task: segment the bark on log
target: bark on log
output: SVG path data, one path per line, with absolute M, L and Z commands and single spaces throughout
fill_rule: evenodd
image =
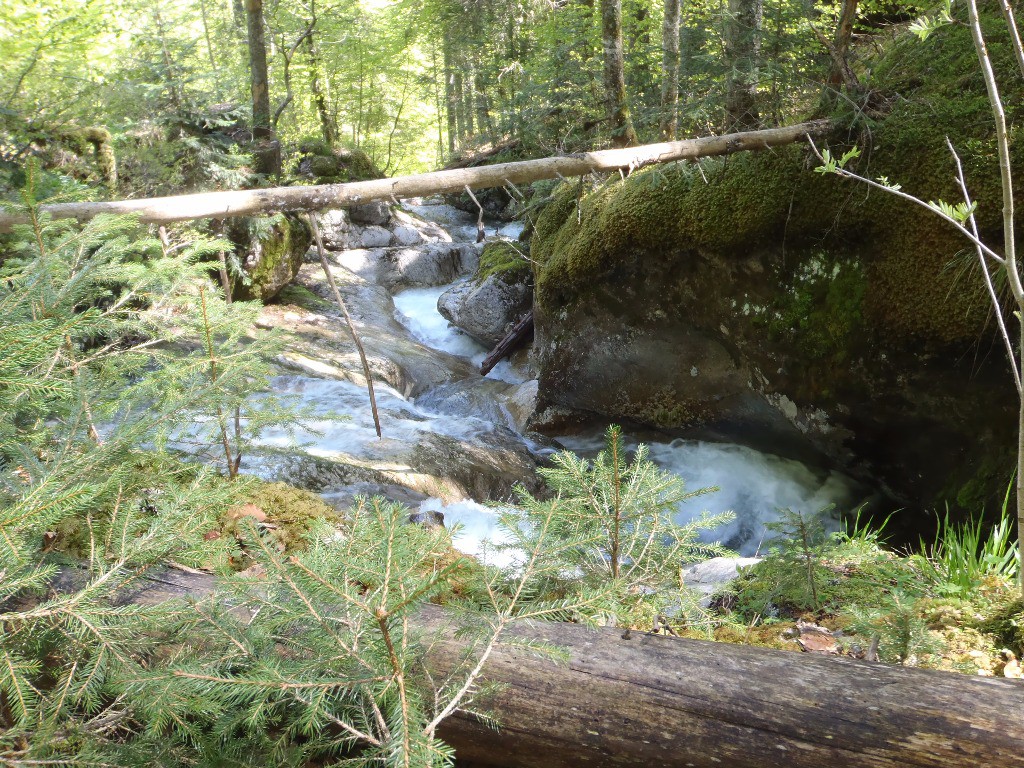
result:
M 887 666 L 849 659 L 610 630 L 591 630 L 577 625 L 540 623 L 515 625 L 508 633 L 566 648 L 569 664 L 560 664 L 500 642 L 484 669 L 484 680 L 506 685 L 483 705 L 500 720 L 497 732 L 462 711 L 446 720 L 438 734 L 455 748 L 461 763 L 488 768 L 559 768 L 633 766 L 713 768 L 841 768 L 848 766 L 875 768 L 1021 768 L 1024 764 L 1024 684 L 1016 681 Z M 433 677 L 440 680 L 462 660 L 463 642 L 449 629 L 450 617 L 441 609 L 430 605 L 416 619 L 423 629 L 443 638 L 431 646 L 425 663 Z M 174 597 L 208 595 L 216 585 L 213 577 L 167 570 L 123 599 L 149 605 Z M 74 577 L 56 588 L 74 588 Z
M 827 120 L 818 120 L 795 125 L 764 130 L 524 161 L 343 184 L 215 192 L 123 201 L 71 203 L 42 206 L 40 211 L 56 218 L 88 219 L 101 214 L 137 214 L 144 223 L 163 223 L 204 218 L 221 218 L 293 211 L 341 208 L 374 201 L 462 191 L 467 187 L 482 188 L 503 186 L 507 183 L 524 184 L 539 180 L 621 170 L 630 170 L 652 164 L 756 150 L 787 144 L 827 132 L 832 124 Z M 29 223 L 28 216 L 0 213 L 0 232 L 9 232 L 14 225 Z
M 531 309 L 522 319 L 518 321 L 506 335 L 494 348 L 483 361 L 480 368 L 480 374 L 485 377 L 493 368 L 499 362 L 518 346 L 519 342 L 523 340 L 532 329 L 534 323 L 533 312 Z

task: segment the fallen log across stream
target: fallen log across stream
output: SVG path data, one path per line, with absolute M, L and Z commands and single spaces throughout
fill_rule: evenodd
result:
M 817 120 L 791 126 L 618 149 L 597 151 L 471 168 L 461 168 L 375 180 L 330 185 L 286 187 L 214 192 L 122 201 L 65 203 L 41 206 L 40 211 L 54 218 L 88 219 L 101 214 L 137 214 L 144 223 L 166 223 L 204 218 L 222 218 L 294 211 L 311 211 L 349 207 L 375 201 L 463 191 L 466 187 L 483 188 L 529 183 L 540 180 L 583 175 L 593 172 L 628 171 L 648 165 L 780 146 L 825 133 L 832 127 L 829 120 Z M 14 225 L 31 223 L 27 215 L 0 212 L 0 233 L 9 232 Z
M 1024 764 L 1024 682 L 889 666 L 850 659 L 651 635 L 614 629 L 591 630 L 574 624 L 514 624 L 509 633 L 565 648 L 570 661 L 561 664 L 500 642 L 484 668 L 484 680 L 506 686 L 484 704 L 500 723 L 498 731 L 459 711 L 442 724 L 438 734 L 456 749 L 460 762 L 480 768 L 546 768 L 644 766 L 667 768 L 841 768 L 848 766 L 876 768 L 1021 768 Z M 455 634 L 443 609 L 428 605 L 415 619 L 424 631 L 442 637 L 429 649 L 425 666 L 439 680 L 460 662 L 466 645 Z M 129 602 L 151 604 L 174 597 L 202 598 L 217 586 L 212 576 L 167 570 L 130 595 Z

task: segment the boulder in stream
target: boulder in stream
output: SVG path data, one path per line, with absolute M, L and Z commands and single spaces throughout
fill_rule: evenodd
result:
M 484 249 L 475 273 L 472 277 L 448 290 L 438 299 L 438 311 L 455 326 L 489 347 L 494 347 L 531 308 L 533 297 L 532 274 L 529 263 L 517 244 L 500 241 L 489 243 Z

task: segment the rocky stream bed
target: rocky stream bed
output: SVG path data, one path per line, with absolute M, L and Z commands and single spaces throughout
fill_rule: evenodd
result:
M 538 382 L 531 349 L 521 350 L 484 377 L 477 370 L 489 347 L 451 324 L 438 311 L 439 302 L 450 316 L 482 317 L 501 326 L 502 312 L 514 323 L 514 299 L 503 304 L 502 294 L 481 289 L 487 278 L 478 271 L 483 244 L 476 244 L 475 218 L 433 199 L 394 208 L 381 204 L 325 216 L 324 229 L 333 274 L 365 346 L 376 389 L 383 435 L 377 438 L 366 393 L 363 370 L 350 335 L 333 300 L 315 252 L 309 252 L 294 281 L 260 314 L 259 327 L 277 330 L 286 337 L 286 350 L 277 360 L 281 372 L 271 381 L 275 393 L 291 395 L 314 413 L 307 430 L 266 432 L 242 465 L 245 472 L 315 491 L 341 509 L 357 495 L 381 494 L 424 512 L 441 512 L 447 525 L 461 524 L 455 545 L 480 556 L 484 540 L 495 533 L 496 509 L 486 503 L 509 501 L 517 484 L 536 491 L 541 485 L 537 470 L 554 451 L 567 448 L 586 455 L 599 451 L 604 424 L 596 420 L 560 429 L 549 414 L 538 414 Z M 858 502 L 852 483 L 839 473 L 732 442 L 688 439 L 668 432 L 627 432 L 630 444 L 648 443 L 653 461 L 683 477 L 690 490 L 716 484 L 720 490 L 678 510 L 681 521 L 709 512 L 732 510 L 737 518 L 713 536 L 746 556 L 757 552 L 765 538 L 764 524 L 776 518 L 780 507 L 812 513 L 835 504 L 835 516 Z M 504 241 L 514 248 L 522 227 L 514 223 L 487 226 L 487 242 Z

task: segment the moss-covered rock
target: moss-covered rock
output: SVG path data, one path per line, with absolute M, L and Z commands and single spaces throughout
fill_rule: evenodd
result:
M 865 186 L 812 172 L 819 163 L 807 147 L 795 145 L 767 152 L 703 160 L 699 171 L 691 164 L 649 168 L 593 188 L 579 181 L 562 184 L 538 220 L 530 254 L 535 263 L 537 342 L 542 394 L 549 402 L 665 426 L 723 425 L 784 431 L 778 417 L 810 436 L 819 447 L 906 497 L 929 504 L 952 483 L 967 481 L 987 454 L 1001 454 L 1012 435 L 1015 393 L 991 323 L 989 306 L 968 241 L 925 209 Z M 888 87 L 889 114 L 858 137 L 865 145 L 854 170 L 871 177 L 884 176 L 924 200 L 958 200 L 955 169 L 944 139 L 949 135 L 960 152 L 984 237 L 990 243 L 1001 242 L 1001 204 L 991 116 L 968 29 L 955 24 L 936 33 L 926 44 L 902 38 L 875 66 L 876 77 Z M 1015 68 L 1001 19 L 994 17 L 987 32 L 998 72 Z M 1003 94 L 1011 119 L 1024 115 L 1024 88 Z M 837 131 L 827 142 L 835 154 L 850 146 L 849 133 Z M 1014 152 L 1024 162 L 1024 141 L 1016 141 Z
M 304 547 L 306 535 L 321 521 L 336 523 L 342 522 L 342 515 L 315 493 L 297 488 L 282 482 L 265 482 L 248 477 L 244 492 L 240 494 L 243 500 L 261 510 L 266 516 L 266 522 L 273 526 L 267 530 L 285 551 Z M 232 533 L 237 526 L 239 518 L 228 509 L 222 520 L 224 532 Z
M 299 158 L 295 166 L 296 172 L 301 176 L 312 179 L 318 183 L 341 183 L 383 178 L 384 174 L 375 165 L 370 157 L 363 150 L 344 147 L 332 147 L 320 140 L 309 140 L 300 143 L 298 147 Z
M 492 242 L 485 247 L 474 275 L 468 280 L 454 286 L 439 297 L 437 310 L 454 325 L 487 346 L 494 347 L 531 308 L 533 295 L 531 266 L 521 246 L 507 242 Z
M 234 289 L 234 298 L 242 300 L 258 299 L 265 302 L 273 298 L 294 279 L 312 242 L 312 236 L 307 224 L 297 216 L 291 214 L 277 215 L 269 217 L 234 219 L 228 229 L 231 240 L 237 244 L 239 258 L 248 279 L 236 281 Z

